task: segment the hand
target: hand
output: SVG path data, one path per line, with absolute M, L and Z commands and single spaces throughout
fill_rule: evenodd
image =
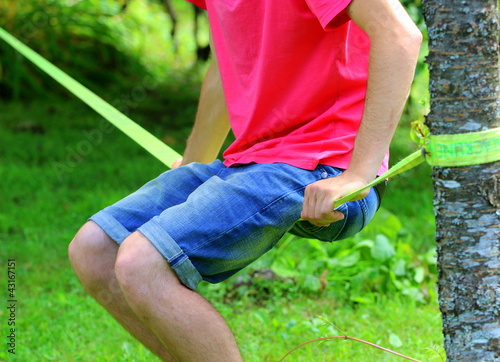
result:
M 333 205 L 336 200 L 354 191 L 367 185 L 368 182 L 346 171 L 342 174 L 338 176 L 318 181 L 307 186 L 305 190 L 304 200 L 301 218 L 308 221 L 317 226 L 328 226 L 332 223 L 343 219 L 344 215 L 340 212 L 333 209 Z M 367 196 L 371 189 L 367 189 L 351 200 L 352 201 L 361 199 Z

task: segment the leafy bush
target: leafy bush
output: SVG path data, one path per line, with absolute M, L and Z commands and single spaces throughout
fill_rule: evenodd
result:
M 422 254 L 416 252 L 403 232 L 403 225 L 395 215 L 382 208 L 378 213 L 376 218 L 364 231 L 353 238 L 333 243 L 326 243 L 316 240 L 304 239 L 289 235 L 282 240 L 278 246 L 225 285 L 207 287 L 208 291 L 217 294 L 228 302 L 244 298 L 251 298 L 260 303 L 278 298 L 298 298 L 304 295 L 315 296 L 326 295 L 355 304 L 375 303 L 379 297 L 386 295 L 406 297 L 418 303 L 425 303 L 436 300 L 436 293 L 434 287 L 436 276 L 436 266 L 435 252 L 433 248 Z
M 138 50 L 142 44 L 137 42 L 136 34 L 153 22 L 163 25 L 156 17 L 164 15 L 159 7 L 149 7 L 143 2 L 136 6 L 144 5 L 148 9 L 142 9 L 142 13 L 125 11 L 123 4 L 113 0 L 45 0 L 41 1 L 27 0 L 18 5 L 13 1 L 0 0 L 0 17 L 3 21 L 5 29 L 29 46 L 88 87 L 98 92 L 113 87 L 119 87 L 136 82 L 147 74 L 147 69 L 142 60 L 147 58 Z M 0 90 L 4 99 L 39 96 L 47 94 L 46 89 L 51 89 L 53 84 L 48 78 L 6 44 L 0 41 Z M 148 17 L 143 16 L 148 10 L 153 14 Z M 57 88 L 61 94 L 65 94 L 61 89 Z

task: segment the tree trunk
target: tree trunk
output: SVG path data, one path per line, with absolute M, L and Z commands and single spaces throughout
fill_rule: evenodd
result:
M 476 166 L 458 167 L 434 167 L 432 175 L 435 189 L 434 203 L 437 227 L 436 236 L 438 260 L 438 272 L 439 302 L 442 315 L 446 354 L 449 361 L 500 361 L 500 256 L 499 252 L 500 210 L 500 161 Z M 500 126 L 499 117 L 498 37 L 498 17 L 497 0 L 423 0 L 424 11 L 429 37 L 429 55 L 427 61 L 430 71 L 431 112 L 426 119 L 432 134 L 453 134 L 484 130 Z

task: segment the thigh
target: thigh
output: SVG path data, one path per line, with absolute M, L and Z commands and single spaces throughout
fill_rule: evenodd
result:
M 201 185 L 184 202 L 167 209 L 139 229 L 153 244 L 169 262 L 184 284 L 194 289 L 201 279 L 214 283 L 224 280 L 255 260 L 274 246 L 299 218 L 302 207 L 304 189 L 309 184 L 325 177 L 325 172 L 320 168 L 310 171 L 283 164 L 255 164 L 238 167 L 232 167 L 224 170 Z
M 194 163 L 171 170 L 165 172 L 149 182 L 133 193 L 89 218 L 96 223 L 116 242 L 120 243 L 133 232 L 154 217 L 161 214 L 164 210 L 184 202 L 194 190 L 225 167 L 219 160 L 209 165 Z

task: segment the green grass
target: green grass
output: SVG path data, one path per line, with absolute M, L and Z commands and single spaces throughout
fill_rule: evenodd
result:
M 233 316 L 230 320 L 232 325 L 238 330 L 237 326 L 246 326 L 249 330 L 236 333 L 246 361 L 277 361 L 293 348 L 306 341 L 328 336 L 339 336 L 344 335 L 331 326 L 326 325 L 318 316 L 323 316 L 332 322 L 348 336 L 369 341 L 422 361 L 427 361 L 436 356 L 431 350 L 433 343 L 440 346 L 440 338 L 439 334 L 440 318 L 433 305 L 419 307 L 409 304 L 405 301 L 384 299 L 375 305 L 355 308 L 345 306 L 332 300 L 322 299 L 281 300 L 272 301 L 272 305 L 265 308 L 253 308 L 240 313 L 228 310 L 227 315 Z M 294 351 L 286 360 L 295 361 L 397 361 L 401 358 L 361 343 L 349 340 L 332 340 L 327 342 L 313 343 Z M 261 329 L 262 333 L 249 332 Z
M 70 97 L 0 104 L 0 292 L 3 302 L 0 311 L 0 360 L 19 361 L 151 361 L 155 357 L 131 337 L 92 299 L 84 293 L 67 260 L 67 244 L 88 216 L 130 193 L 164 170 L 164 166 L 118 131 L 110 127 L 82 103 Z M 422 165 L 391 180 L 381 211 L 367 229 L 354 238 L 341 243 L 320 245 L 303 240 L 287 239 L 260 260 L 226 282 L 218 285 L 201 284 L 200 290 L 221 312 L 234 331 L 246 361 L 277 361 L 295 346 L 312 339 L 342 334 L 317 316 L 327 318 L 348 335 L 375 343 L 423 361 L 440 361 L 442 352 L 441 322 L 435 291 L 436 273 L 433 265 L 434 231 L 430 167 Z M 196 109 L 200 65 L 194 65 L 189 3 L 180 2 L 179 47 L 175 53 L 168 35 L 169 21 L 156 5 L 140 1 L 130 3 L 128 13 L 115 27 L 125 39 L 120 49 L 138 58 L 155 78 L 168 83 L 153 86 L 138 74 L 139 84 L 131 84 L 129 89 L 108 88 L 104 97 L 179 152 L 183 149 Z M 346 339 L 308 344 L 294 352 L 284 361 L 398 361 L 403 359 Z M 391 146 L 393 163 L 416 149 L 409 137 L 409 122 L 426 111 L 427 73 L 420 71 L 412 93 L 412 103 Z M 7 261 L 16 259 L 15 297 L 16 301 L 16 355 L 8 354 L 7 344 L 9 312 L 7 308 Z M 356 248 L 367 240 L 373 241 L 380 234 L 385 235 L 397 252 L 389 261 L 370 258 L 368 247 Z M 263 268 L 269 268 L 294 277 L 279 276 L 276 280 L 253 278 L 251 273 Z M 351 264 L 346 262 L 359 254 L 361 261 Z M 65 93 L 58 85 L 52 83 L 58 95 Z M 82 63 L 92 60 L 82 56 Z
M 7 259 L 16 259 L 16 355 L 8 354 L 6 344 L 8 312 L 5 308 L 0 309 L 0 326 L 3 338 L 0 349 L 0 357 L 16 361 L 148 361 L 155 358 L 132 338 L 83 291 L 70 267 L 66 253 L 69 241 L 88 216 L 131 192 L 166 168 L 118 131 L 103 127 L 101 118 L 79 102 L 53 99 L 39 102 L 2 104 L 0 116 L 0 265 L 0 278 L 6 305 Z M 435 297 L 430 297 L 422 304 L 400 293 L 378 294 L 371 304 L 353 303 L 334 291 L 307 292 L 302 290 L 299 282 L 267 284 L 257 281 L 247 290 L 228 296 L 235 281 L 248 275 L 243 272 L 220 286 L 202 285 L 201 290 L 221 312 L 234 330 L 246 361 L 276 361 L 296 345 L 311 339 L 341 333 L 319 322 L 318 314 L 329 319 L 350 336 L 371 341 L 424 361 L 438 360 L 433 349 L 442 345 L 440 318 Z M 415 256 L 428 252 L 433 246 L 432 192 L 428 167 L 422 166 L 391 181 L 384 208 L 398 217 L 403 227 L 391 241 L 410 245 Z M 181 153 L 196 107 L 196 90 L 166 89 L 150 94 L 130 115 Z M 353 341 L 337 340 L 308 345 L 294 352 L 287 361 L 395 361 L 400 359 Z M 405 140 L 407 129 L 401 131 L 394 153 L 397 159 L 414 148 Z M 297 247 L 283 250 L 292 258 L 307 250 Z M 256 270 L 277 255 L 271 253 L 249 270 Z M 374 221 L 374 228 L 355 240 L 372 237 L 378 221 Z M 100 130 L 102 138 L 91 138 L 89 132 Z M 426 287 L 433 289 L 435 280 L 431 274 Z M 323 246 L 331 252 L 343 246 Z

